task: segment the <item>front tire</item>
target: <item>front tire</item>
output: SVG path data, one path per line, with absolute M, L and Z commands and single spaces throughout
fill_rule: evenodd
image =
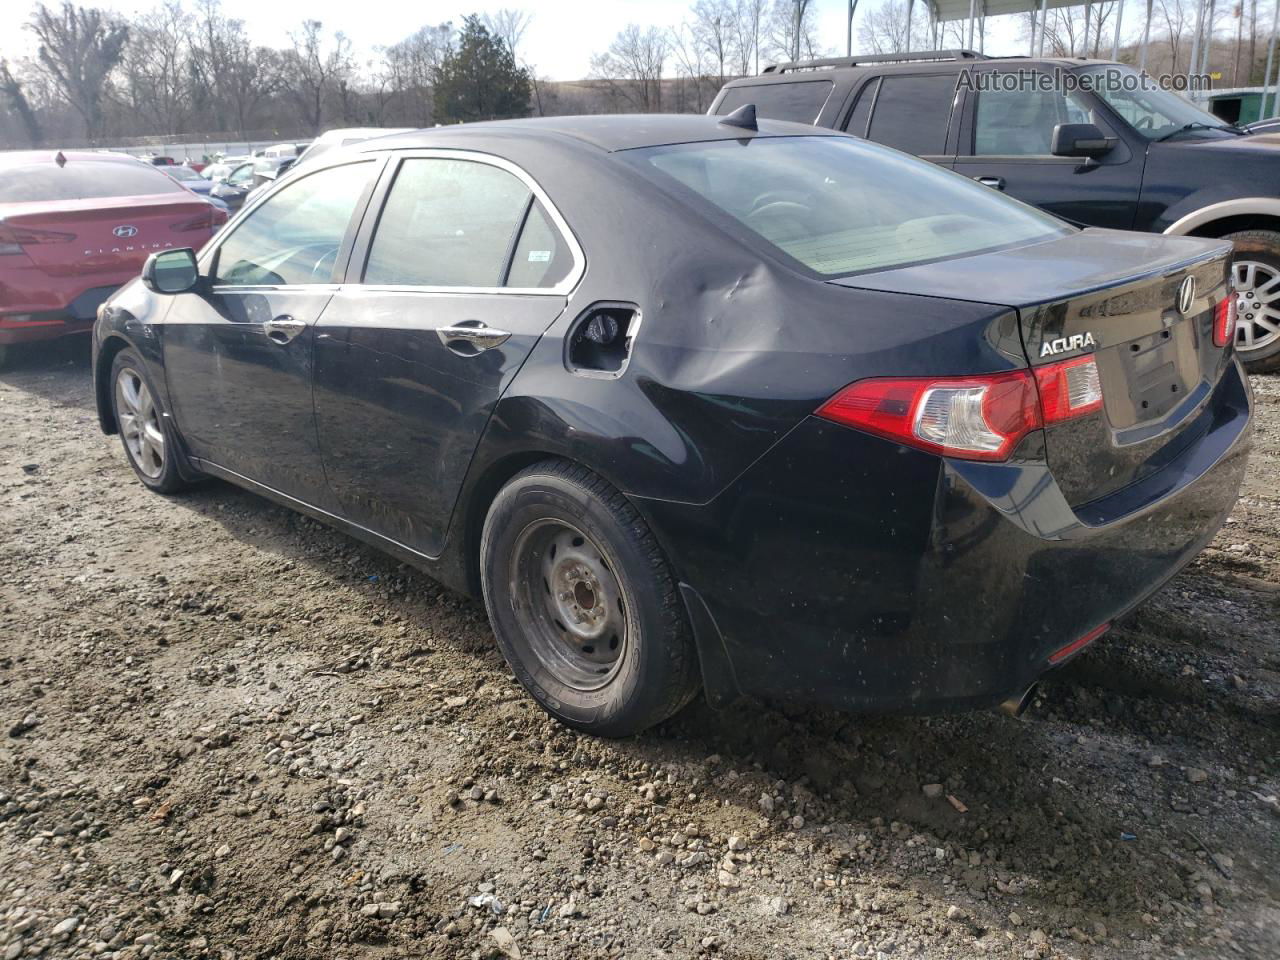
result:
M 1280 371 L 1280 232 L 1265 230 L 1250 230 L 1230 234 L 1223 238 L 1233 242 L 1233 277 L 1238 313 L 1236 336 L 1236 351 L 1251 374 Z
M 499 646 L 521 684 L 547 712 L 570 727 L 603 737 L 631 736 L 673 715 L 693 698 L 699 686 L 696 654 L 688 622 L 669 567 L 649 529 L 625 497 L 601 478 L 579 466 L 555 460 L 539 463 L 513 478 L 497 495 L 485 521 L 481 543 L 481 575 L 486 606 Z
M 112 410 L 128 462 L 139 479 L 150 489 L 163 494 L 176 493 L 190 486 L 181 469 L 181 452 L 178 448 L 175 432 L 160 409 L 155 388 L 148 375 L 142 359 L 132 350 L 126 348 L 114 358 L 111 372 Z

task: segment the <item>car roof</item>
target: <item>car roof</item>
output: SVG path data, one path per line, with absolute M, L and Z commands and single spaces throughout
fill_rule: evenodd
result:
M 609 152 L 672 144 L 778 136 L 836 136 L 843 135 L 804 124 L 760 119 L 757 131 L 724 124 L 723 118 L 688 114 L 624 114 L 533 118 L 482 122 L 438 127 L 378 138 L 349 148 L 358 151 L 424 148 L 444 146 L 483 149 L 513 138 L 551 142 L 575 142 Z
M 126 163 L 138 163 L 138 158 L 127 154 L 91 151 L 26 150 L 0 152 L 0 165 L 10 166 L 46 163 L 55 163 L 60 152 L 68 164 L 89 162 Z
M 810 81 L 837 76 L 902 72 L 913 73 L 951 71 L 957 68 L 977 65 L 986 66 L 1009 64 L 1023 69 L 1038 66 L 1050 66 L 1065 69 L 1091 65 L 1126 66 L 1117 61 L 1091 58 L 1006 56 L 999 57 L 976 54 L 969 56 L 953 56 L 947 51 L 940 51 L 936 58 L 921 54 L 904 55 L 901 60 L 887 54 L 883 57 L 838 58 L 771 65 L 759 74 L 729 81 L 724 86 L 737 88 L 751 86 Z

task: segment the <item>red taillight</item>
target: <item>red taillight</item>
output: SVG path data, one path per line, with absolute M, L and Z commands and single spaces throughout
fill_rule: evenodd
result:
M 1236 324 L 1237 310 L 1236 296 L 1229 294 L 1226 298 L 1218 303 L 1215 307 L 1213 329 L 1213 339 L 1215 346 L 1222 348 L 1227 346 L 1233 341 Z
M 1044 423 L 1047 426 L 1077 417 L 1101 408 L 1103 401 L 1097 365 L 1094 357 L 1090 355 L 1036 368 L 1035 371 Z
M 1104 623 L 1076 640 L 1054 652 L 1049 656 L 1048 661 L 1051 665 L 1057 665 L 1086 647 L 1110 629 L 1110 623 Z
M 214 226 L 219 226 L 227 222 L 227 217 L 225 212 L 209 203 L 209 209 L 190 219 L 176 223 L 170 225 L 170 229 L 175 232 L 187 232 L 205 230 L 212 230 Z
M 951 457 L 981 460 L 1005 460 L 1025 435 L 1042 424 L 1031 373 L 1025 370 L 1007 373 L 974 377 L 930 379 L 876 379 L 857 382 L 845 388 L 821 406 L 816 414 L 833 421 L 909 445 Z
M 23 253 L 23 247 L 37 244 L 70 242 L 75 239 L 76 234 L 28 227 L 0 221 L 0 255 L 10 255 Z
M 1103 402 L 1095 359 L 1089 356 L 1028 370 L 970 377 L 912 379 L 902 378 L 861 380 L 846 387 L 815 411 L 820 417 L 901 443 L 953 458 L 992 461 L 1006 460 L 1028 432 L 1099 410 Z

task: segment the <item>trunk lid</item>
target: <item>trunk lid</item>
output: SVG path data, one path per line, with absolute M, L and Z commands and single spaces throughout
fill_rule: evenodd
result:
M 99 283 L 120 282 L 138 273 L 148 254 L 169 247 L 201 247 L 213 233 L 215 207 L 186 190 L 152 196 L 3 204 L 0 208 L 0 242 L 16 241 L 29 261 L 51 277 L 85 279 L 85 288 Z
M 1035 367 L 1092 354 L 1096 361 L 1103 394 L 1102 410 L 1045 428 L 1047 460 L 1069 503 L 1076 507 L 1104 497 L 1160 469 L 1208 432 L 1206 405 L 1229 360 L 1230 352 L 1213 344 L 1214 305 L 1230 293 L 1230 244 L 1218 241 L 1090 229 L 1051 241 L 1003 251 L 831 281 L 845 286 L 997 303 L 1017 309 L 1027 361 Z M 1180 304 L 1186 285 L 1193 285 L 1194 293 Z

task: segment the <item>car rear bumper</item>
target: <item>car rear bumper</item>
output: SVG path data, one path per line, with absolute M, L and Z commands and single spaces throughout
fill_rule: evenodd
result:
M 995 464 L 944 460 L 814 418 L 802 423 L 717 498 L 704 506 L 638 501 L 678 569 L 702 654 L 709 685 L 770 699 L 822 704 L 861 712 L 902 711 L 934 712 L 991 706 L 1019 693 L 1060 661 L 1054 654 L 1138 605 L 1187 564 L 1215 536 L 1237 499 L 1250 447 L 1251 395 L 1240 366 L 1233 362 L 1205 407 L 1205 430 L 1160 472 L 1100 502 L 1072 510 L 1042 461 Z
M 92 329 L 98 307 L 118 289 L 119 284 L 92 288 L 81 293 L 63 309 L 22 312 L 7 306 L 0 313 L 0 345 L 6 345 L 52 339 L 71 334 L 86 332 Z

